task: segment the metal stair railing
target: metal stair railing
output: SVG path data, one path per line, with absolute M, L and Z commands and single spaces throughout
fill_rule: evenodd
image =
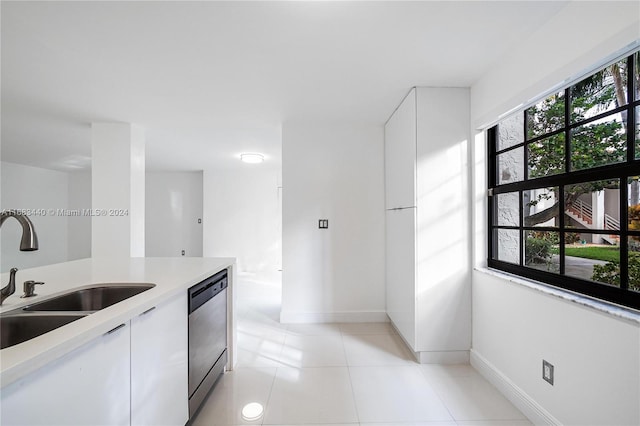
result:
M 605 214 L 604 217 L 604 227 L 605 229 L 614 230 L 619 230 L 620 228 L 620 221 L 607 214 Z
M 591 224 L 593 222 L 592 215 L 592 206 L 586 203 L 581 200 L 576 200 L 568 206 L 568 210 L 575 214 L 584 221 Z

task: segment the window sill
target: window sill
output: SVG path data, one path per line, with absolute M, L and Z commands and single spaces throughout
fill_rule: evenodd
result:
M 474 270 L 483 273 L 508 281 L 514 284 L 523 286 L 540 292 L 544 294 L 559 298 L 594 310 L 635 324 L 640 326 L 640 311 L 592 298 L 587 296 L 551 286 L 549 285 L 505 272 L 483 267 L 475 267 Z

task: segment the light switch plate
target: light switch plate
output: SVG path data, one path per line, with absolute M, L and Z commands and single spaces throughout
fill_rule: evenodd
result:
M 319 219 L 319 223 L 318 227 L 321 229 L 328 229 L 328 219 Z
M 554 384 L 554 366 L 545 360 L 543 360 L 542 377 L 547 382 L 552 385 Z

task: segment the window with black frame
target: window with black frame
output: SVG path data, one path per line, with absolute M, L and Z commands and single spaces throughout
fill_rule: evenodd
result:
M 524 111 L 506 118 L 487 131 L 489 162 L 489 251 L 488 266 L 629 307 L 640 309 L 640 54 L 636 52 L 605 67 L 565 89 L 552 94 Z

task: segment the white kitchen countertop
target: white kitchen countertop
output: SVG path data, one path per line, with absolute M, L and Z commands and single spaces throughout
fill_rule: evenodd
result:
M 154 287 L 130 298 L 30 340 L 17 345 L 0 350 L 0 387 L 3 387 L 55 360 L 150 308 L 166 300 L 219 271 L 235 264 L 235 258 L 209 258 L 180 257 L 176 258 L 92 258 L 21 270 L 16 273 L 16 292 L 5 300 L 0 309 L 0 314 L 25 306 L 78 287 L 83 287 L 94 284 L 113 283 L 153 283 Z M 36 297 L 25 299 L 20 298 L 23 292 L 22 283 L 27 280 L 44 281 L 44 285 L 35 286 Z M 3 273 L 1 277 L 0 286 L 5 286 L 9 279 L 9 273 Z M 233 285 L 232 278 L 229 285 Z

